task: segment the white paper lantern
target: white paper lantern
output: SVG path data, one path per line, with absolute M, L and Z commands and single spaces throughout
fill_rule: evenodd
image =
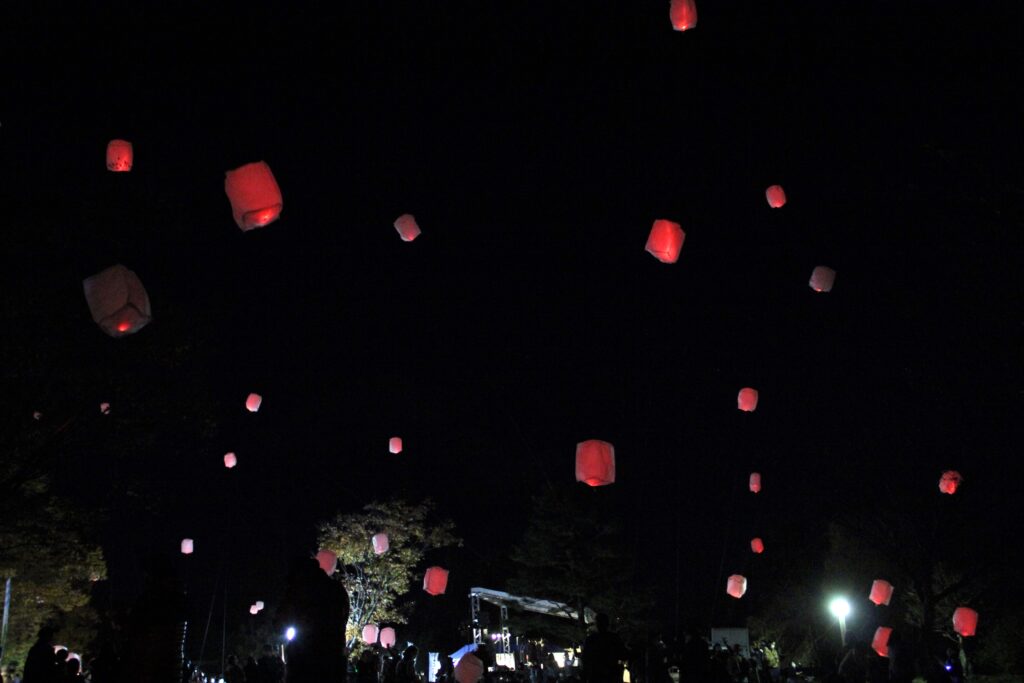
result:
M 389 536 L 385 533 L 377 533 L 372 538 L 372 543 L 375 554 L 379 555 L 389 551 Z
M 109 336 L 118 337 L 137 332 L 149 323 L 152 317 L 148 295 L 137 275 L 121 264 L 106 269 L 84 280 L 83 285 L 84 294 L 93 319 Z

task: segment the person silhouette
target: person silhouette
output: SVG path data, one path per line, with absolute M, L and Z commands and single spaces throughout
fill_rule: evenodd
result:
M 344 683 L 347 675 L 347 659 L 345 655 L 345 633 L 349 612 L 348 595 L 342 583 L 327 576 L 315 559 L 304 557 L 293 561 L 287 582 L 284 599 L 278 616 L 282 629 L 295 628 L 294 637 L 286 646 L 285 670 L 287 683 Z
M 54 661 L 53 638 L 55 630 L 52 626 L 45 625 L 39 630 L 36 642 L 31 647 L 27 655 L 22 683 L 50 683 L 53 677 Z
M 622 683 L 622 669 L 620 662 L 629 659 L 629 654 L 618 635 L 609 631 L 609 618 L 607 614 L 602 613 L 597 615 L 596 620 L 597 632 L 589 634 L 584 642 L 582 653 L 582 677 L 583 683 Z

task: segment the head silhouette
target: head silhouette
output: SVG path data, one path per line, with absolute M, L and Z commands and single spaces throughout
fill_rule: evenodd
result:
M 599 613 L 596 617 L 596 623 L 598 632 L 603 633 L 607 632 L 609 628 L 609 618 L 607 614 L 603 613 Z

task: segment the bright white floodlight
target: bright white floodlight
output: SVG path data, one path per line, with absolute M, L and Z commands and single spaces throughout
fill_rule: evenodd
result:
M 830 602 L 829 609 L 833 616 L 840 620 L 844 620 L 850 614 L 851 608 L 850 604 L 847 599 L 841 597 L 837 597 Z
M 286 631 L 285 636 L 288 641 L 292 641 L 296 635 L 296 631 L 295 627 L 289 626 Z

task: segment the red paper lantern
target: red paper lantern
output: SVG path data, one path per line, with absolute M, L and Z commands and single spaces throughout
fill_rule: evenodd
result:
M 731 596 L 738 599 L 743 597 L 747 589 L 747 579 L 741 575 L 732 575 L 728 578 L 727 585 L 727 593 Z
M 235 453 L 229 452 L 224 455 L 223 458 L 224 466 L 229 469 L 234 468 L 237 464 L 237 458 Z
M 482 660 L 473 653 L 467 653 L 460 658 L 454 669 L 454 676 L 456 683 L 478 683 L 483 676 L 484 668 Z
M 880 657 L 888 657 L 888 642 L 893 629 L 890 627 L 878 627 L 874 635 L 872 642 L 872 648 Z
M 316 559 L 321 569 L 329 576 L 333 575 L 337 568 L 337 556 L 334 552 L 327 550 L 320 550 L 317 554 Z
M 389 449 L 390 453 L 395 454 L 401 453 L 403 448 L 403 443 L 401 437 L 391 437 L 389 440 Z
M 761 538 L 758 537 L 751 540 L 751 549 L 754 553 L 759 554 L 763 553 L 764 549 L 764 544 Z
M 943 493 L 951 495 L 955 493 L 962 481 L 962 477 L 959 472 L 953 470 L 949 470 L 942 473 L 939 484 L 939 490 Z
M 280 189 L 268 165 L 262 161 L 247 164 L 226 173 L 225 190 L 231 204 L 233 217 L 239 228 L 244 231 L 266 226 L 279 218 L 283 205 Z
M 389 551 L 389 538 L 387 534 L 383 533 L 377 533 L 372 538 L 372 544 L 375 554 L 379 555 Z
M 131 170 L 133 162 L 133 147 L 131 142 L 119 139 L 109 141 L 106 152 L 106 163 L 108 171 L 117 172 L 127 172 Z
M 889 605 L 893 594 L 894 587 L 887 581 L 878 579 L 874 581 L 872 585 L 869 597 L 870 601 L 877 605 Z
M 758 391 L 752 388 L 747 387 L 741 389 L 738 394 L 737 401 L 737 406 L 740 411 L 751 412 L 755 411 L 758 403 Z
M 952 618 L 954 630 L 960 635 L 964 637 L 970 637 L 976 634 L 978 618 L 978 613 L 974 610 L 968 607 L 961 606 L 955 610 Z
M 188 555 L 193 553 L 194 549 L 194 543 L 193 539 L 188 538 L 184 538 L 181 542 L 180 547 L 181 553 Z
M 685 237 L 685 233 L 681 228 L 679 224 L 668 220 L 660 219 L 654 221 L 646 246 L 646 251 L 663 263 L 670 264 L 677 262 Z
M 256 413 L 260 408 L 262 401 L 261 395 L 254 393 L 250 393 L 246 400 L 246 409 L 250 412 Z
M 815 292 L 824 293 L 830 292 L 833 286 L 836 274 L 834 270 L 825 266 L 816 266 L 813 271 L 809 281 L 809 285 Z
M 379 632 L 378 626 L 375 624 L 366 624 L 362 629 L 361 635 L 364 643 L 368 645 L 373 645 L 377 643 Z
M 151 321 L 151 311 L 148 296 L 141 282 L 136 274 L 122 265 L 115 265 L 83 281 L 84 294 L 93 319 L 109 336 L 118 337 L 137 332 Z
M 684 31 L 694 28 L 697 23 L 697 10 L 695 0 L 671 0 L 670 9 L 670 18 L 673 28 L 678 31 Z
M 435 595 L 440 595 L 445 593 L 449 571 L 440 567 L 435 566 L 427 569 L 424 577 L 423 588 L 428 594 Z
M 786 204 L 786 196 L 783 188 L 779 185 L 772 185 L 766 189 L 766 198 L 770 207 L 773 208 L 780 208 Z
M 761 477 L 760 473 L 754 472 L 749 475 L 749 490 L 754 493 L 759 493 L 762 487 L 761 481 Z
M 255 604 L 252 604 L 249 609 L 249 613 L 252 615 L 256 615 L 259 611 L 259 610 Z
M 587 440 L 577 444 L 576 453 L 576 481 L 583 482 L 592 487 L 607 485 L 615 482 L 615 455 L 614 446 L 610 443 L 598 440 Z
M 422 233 L 414 216 L 410 214 L 404 214 L 394 221 L 394 225 L 402 240 L 406 242 L 410 242 L 416 239 Z
M 381 646 L 388 649 L 394 646 L 396 642 L 396 635 L 395 630 L 391 627 L 385 627 L 380 632 L 380 636 L 379 641 Z

